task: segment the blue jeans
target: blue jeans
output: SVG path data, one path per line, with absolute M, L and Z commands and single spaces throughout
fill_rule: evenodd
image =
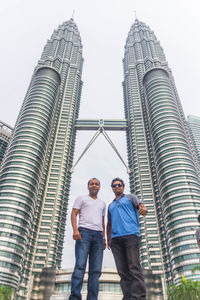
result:
M 87 296 L 87 300 L 98 300 L 99 282 L 99 278 L 101 274 L 102 263 L 103 257 L 103 239 L 102 232 L 98 231 L 91 230 L 83 228 L 78 228 L 81 235 L 82 239 L 76 241 L 75 250 L 75 255 L 76 261 L 74 271 L 72 275 L 71 286 L 71 294 L 68 300 L 78 300 L 82 299 L 81 292 L 83 281 L 88 257 L 89 255 L 89 261 L 88 282 L 87 289 L 88 291 Z

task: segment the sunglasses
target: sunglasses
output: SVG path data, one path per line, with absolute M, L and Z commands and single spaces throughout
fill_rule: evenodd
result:
M 113 183 L 112 188 L 118 187 L 122 187 L 124 185 L 120 184 L 114 184 Z

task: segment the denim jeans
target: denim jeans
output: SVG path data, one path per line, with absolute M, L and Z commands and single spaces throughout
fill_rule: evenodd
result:
M 140 248 L 140 238 L 133 234 L 131 235 L 124 236 L 113 238 L 111 241 L 111 248 L 119 275 L 121 279 L 120 284 L 123 294 L 123 300 L 146 300 L 146 289 L 144 279 L 140 262 L 139 252 Z
M 102 263 L 103 257 L 103 239 L 102 232 L 98 231 L 91 230 L 83 228 L 78 228 L 81 235 L 82 239 L 76 241 L 75 250 L 75 255 L 76 261 L 74 271 L 72 275 L 71 286 L 71 294 L 68 300 L 78 300 L 82 299 L 81 292 L 83 282 L 88 256 L 89 256 L 88 286 L 87 287 L 88 291 L 87 296 L 87 300 L 97 300 L 98 298 L 99 282 L 99 278 L 101 274 Z

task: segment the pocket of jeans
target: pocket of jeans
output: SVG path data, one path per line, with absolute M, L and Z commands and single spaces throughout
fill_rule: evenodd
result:
M 139 237 L 136 235 L 131 235 L 127 237 L 125 241 L 127 246 L 130 247 L 128 246 L 132 247 L 134 244 L 134 247 L 139 248 L 140 246 L 140 237 Z
M 83 231 L 81 230 L 79 230 L 80 236 L 81 234 L 81 239 L 83 239 Z

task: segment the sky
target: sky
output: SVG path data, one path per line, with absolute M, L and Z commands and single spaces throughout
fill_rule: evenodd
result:
M 144 22 L 154 31 L 164 50 L 169 66 L 172 70 L 179 96 L 186 116 L 191 114 L 200 116 L 200 98 L 199 94 L 200 70 L 200 20 L 199 16 L 200 4 L 199 0 L 91 0 L 5 0 L 0 4 L 0 32 L 1 42 L 0 55 L 1 59 L 0 80 L 1 99 L 0 120 L 14 126 L 34 69 L 46 43 L 53 31 L 58 25 L 71 18 L 74 10 L 74 19 L 79 29 L 82 41 L 84 62 L 82 79 L 83 85 L 79 118 L 112 119 L 124 119 L 122 86 L 123 76 L 122 60 L 125 42 L 130 28 L 136 17 Z M 128 178 L 126 170 L 103 136 L 101 134 L 77 165 L 72 176 L 69 210 L 70 215 L 71 206 L 76 196 L 80 194 L 87 194 L 87 182 L 90 177 L 98 177 L 101 182 L 101 190 L 99 195 L 107 204 L 114 198 L 109 184 L 113 178 L 118 176 L 124 179 L 126 183 L 125 192 L 129 193 Z M 70 224 L 68 216 L 66 231 L 65 244 L 63 259 L 63 267 L 70 268 L 74 265 L 74 243 Z M 125 132 L 119 132 L 111 133 L 107 132 L 125 161 L 127 158 Z M 78 132 L 76 144 L 74 162 L 76 161 L 95 132 Z M 112 257 L 106 249 L 103 266 L 109 267 L 114 265 Z

